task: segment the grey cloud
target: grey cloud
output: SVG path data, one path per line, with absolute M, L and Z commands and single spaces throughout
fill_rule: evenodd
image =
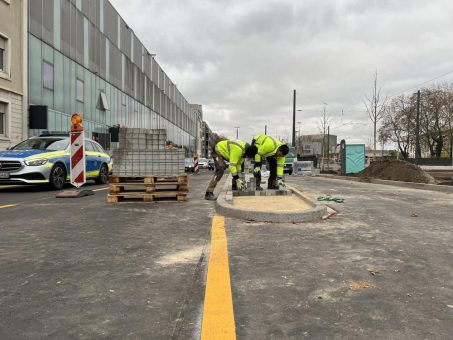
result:
M 371 91 L 373 71 L 378 70 L 380 83 L 385 93 L 394 93 L 453 69 L 453 49 L 449 43 L 453 34 L 453 23 L 450 15 L 453 11 L 453 2 L 446 0 L 416 1 L 310 0 L 299 1 L 285 0 L 221 0 L 156 1 L 134 0 L 128 1 L 112 0 L 114 4 L 142 41 L 151 51 L 157 53 L 157 59 L 167 73 L 190 102 L 203 104 L 206 119 L 213 129 L 235 137 L 235 125 L 241 126 L 240 136 L 250 136 L 263 131 L 266 123 L 272 133 L 283 134 L 291 129 L 292 89 L 298 91 L 298 108 L 305 110 L 297 113 L 304 133 L 318 133 L 317 123 L 325 101 L 329 104 L 328 111 L 333 120 L 332 128 L 351 140 L 368 142 L 372 125 L 341 125 L 347 122 L 368 123 L 362 103 L 364 94 Z

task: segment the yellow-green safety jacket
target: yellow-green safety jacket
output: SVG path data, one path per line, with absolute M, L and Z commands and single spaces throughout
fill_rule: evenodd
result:
M 280 141 L 270 136 L 262 134 L 264 135 L 259 135 L 255 136 L 254 141 L 254 145 L 258 147 L 258 151 L 255 157 L 255 162 L 261 163 L 262 157 L 270 157 L 275 155 L 279 147 L 284 144 Z M 285 161 L 285 156 L 276 158 L 277 162 L 277 176 L 279 177 L 283 176 L 283 173 Z
M 236 176 L 240 170 L 241 166 L 244 161 L 244 154 L 245 150 L 246 142 L 241 141 L 237 140 L 238 141 L 232 140 L 224 140 L 217 143 L 215 147 L 216 152 L 220 154 L 225 159 L 229 161 L 229 169 L 232 175 L 232 176 Z

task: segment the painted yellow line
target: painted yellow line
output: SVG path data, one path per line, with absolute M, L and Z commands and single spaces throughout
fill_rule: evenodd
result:
M 236 339 L 235 325 L 228 259 L 227 241 L 223 216 L 214 216 L 212 224 L 211 237 L 211 247 L 209 260 L 203 314 L 201 340 L 214 339 L 225 339 L 232 340 Z
M 4 208 L 8 208 L 16 206 L 16 204 L 11 204 L 9 205 L 0 205 L 0 209 Z
M 95 189 L 92 191 L 96 192 L 97 191 L 101 191 L 109 189 L 109 187 L 107 187 L 103 188 Z

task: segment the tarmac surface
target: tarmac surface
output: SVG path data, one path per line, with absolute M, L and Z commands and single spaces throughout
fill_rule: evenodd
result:
M 453 332 L 453 194 L 321 178 L 298 178 L 293 176 L 287 181 L 314 199 L 324 194 L 343 197 L 344 203 L 327 202 L 338 214 L 327 220 L 310 223 L 287 224 L 248 222 L 227 217 L 225 224 L 236 335 L 238 339 L 450 339 Z M 78 199 L 55 199 L 54 192 L 33 188 L 0 188 L 0 339 L 200 339 L 211 240 L 210 235 L 215 203 L 202 200 L 211 172 L 189 178 L 189 201 L 178 202 L 106 204 L 106 187 L 92 186 L 97 195 Z

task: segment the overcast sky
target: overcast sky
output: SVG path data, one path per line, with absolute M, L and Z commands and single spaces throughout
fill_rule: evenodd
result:
M 213 130 L 229 137 L 236 137 L 235 126 L 239 126 L 239 139 L 250 140 L 254 134 L 263 133 L 267 123 L 269 134 L 291 138 L 293 88 L 297 91 L 297 117 L 303 134 L 319 134 L 318 123 L 325 104 L 327 115 L 332 118 L 331 133 L 352 142 L 371 144 L 372 125 L 367 117 L 363 103 L 365 94 L 372 91 L 373 74 L 377 69 L 379 86 L 384 94 L 391 95 L 407 90 L 411 93 L 416 91 L 415 86 L 453 70 L 453 0 L 322 0 L 110 0 L 149 51 L 157 54 L 156 59 L 189 102 L 203 105 L 204 118 Z M 453 72 L 436 82 L 453 82 Z

